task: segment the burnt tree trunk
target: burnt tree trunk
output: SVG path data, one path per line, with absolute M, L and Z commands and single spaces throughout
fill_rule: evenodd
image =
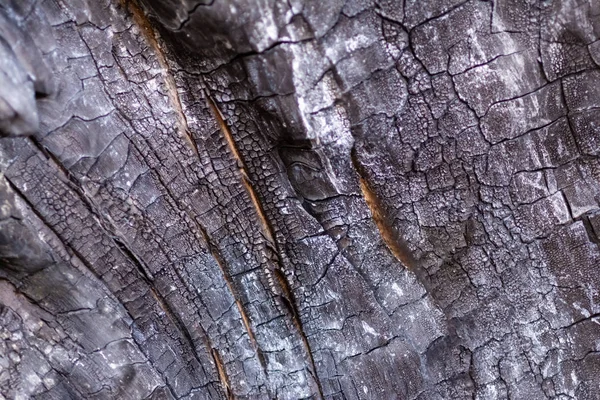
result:
M 0 0 L 0 399 L 303 399 L 600 399 L 600 3 L 596 0 L 403 0 L 138 0 Z

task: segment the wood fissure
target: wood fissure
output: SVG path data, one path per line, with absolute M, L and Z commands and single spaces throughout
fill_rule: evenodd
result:
M 73 247 L 47 220 L 37 209 L 33 203 L 30 200 L 8 177 L 4 176 L 7 183 L 10 188 L 29 208 L 34 214 L 58 239 L 67 251 L 71 252 L 74 257 L 99 281 L 102 281 L 102 277 L 93 265 L 89 263 L 85 256 Z M 166 386 L 170 393 L 175 393 L 175 391 L 171 384 L 166 379 L 165 382 Z M 138 347 L 145 353 L 146 352 L 138 341 L 135 341 Z M 125 307 L 131 319 L 135 321 L 129 310 Z
M 76 195 L 85 206 L 88 211 L 94 218 L 98 225 L 110 238 L 122 254 L 129 259 L 137 268 L 146 283 L 151 286 L 154 279 L 152 272 L 145 264 L 131 249 L 124 238 L 123 239 L 109 217 L 98 211 L 90 198 L 85 194 L 81 184 L 52 152 L 47 150 L 37 139 L 30 137 L 31 142 L 48 160 L 64 177 L 69 187 Z
M 205 91 L 205 95 L 208 106 L 217 122 L 220 129 L 226 141 L 230 151 L 237 163 L 241 177 L 242 182 L 245 189 L 248 193 L 261 224 L 262 230 L 269 241 L 275 246 L 276 245 L 272 228 L 265 214 L 264 210 L 257 194 L 250 180 L 246 165 L 239 151 L 229 127 L 226 122 L 222 113 L 208 92 L 209 91 Z
M 225 367 L 220 355 L 217 349 L 213 348 L 211 352 L 218 374 L 221 384 L 225 391 L 226 396 L 228 400 L 234 400 L 235 398 L 231 390 L 231 388 L 228 375 L 227 375 Z
M 177 129 L 180 135 L 197 157 L 199 154 L 197 147 L 189 128 L 175 80 L 171 70 L 158 34 L 148 19 L 142 7 L 138 4 L 136 0 L 119 0 L 124 7 L 129 10 L 136 25 L 140 30 L 149 45 L 153 50 L 156 56 L 164 81 L 166 92 L 176 116 L 177 125 Z
M 258 195 L 251 183 L 244 160 L 240 154 L 236 143 L 222 113 L 208 92 L 209 91 L 205 91 L 205 95 L 208 106 L 216 120 L 232 154 L 238 165 L 242 182 L 254 206 L 257 215 L 261 224 L 262 230 L 269 244 L 273 246 L 275 258 L 274 260 L 275 268 L 267 268 L 265 271 L 270 284 L 284 306 L 292 321 L 294 327 L 301 339 L 306 351 L 311 371 L 311 375 L 314 379 L 320 398 L 324 398 L 321 385 L 316 370 L 316 366 L 310 345 L 302 325 L 297 306 L 294 297 L 284 273 L 283 264 L 272 227 L 266 216 Z
M 150 291 L 153 297 L 157 303 L 171 322 L 175 325 L 182 334 L 188 346 L 192 349 L 192 353 L 201 366 L 202 362 L 197 353 L 196 346 L 192 337 L 188 329 L 185 324 L 181 319 L 172 309 L 165 298 L 152 286 L 150 286 Z M 208 339 L 206 335 L 202 329 L 204 342 L 208 344 Z M 206 350 L 210 349 L 209 345 Z
M 310 344 L 306 335 L 299 315 L 298 314 L 298 308 L 293 294 L 283 272 L 279 269 L 274 269 L 273 274 L 277 283 L 282 291 L 282 295 L 279 296 L 281 302 L 287 310 L 290 315 L 295 328 L 299 335 L 306 350 L 310 367 L 309 370 L 310 374 L 314 381 L 320 399 L 324 399 L 323 391 L 317 372 L 312 350 Z
M 188 329 L 180 318 L 172 309 L 165 298 L 160 294 L 154 286 L 154 277 L 147 265 L 140 259 L 120 236 L 117 229 L 113 225 L 109 218 L 98 211 L 92 202 L 84 193 L 80 183 L 52 152 L 48 151 L 39 141 L 31 136 L 29 142 L 34 145 L 35 149 L 45 156 L 49 163 L 54 166 L 62 179 L 69 188 L 82 203 L 98 225 L 110 239 L 121 254 L 135 266 L 142 281 L 147 287 L 158 305 L 176 328 L 183 338 L 183 344 L 188 346 L 197 362 L 202 366 L 202 361 L 197 351 L 193 340 Z M 51 230 L 56 236 L 62 239 L 61 235 L 53 229 L 19 189 L 6 177 L 7 181 L 12 189 L 22 198 L 34 212 Z M 85 261 L 85 257 L 76 250 L 68 242 L 62 242 L 80 259 Z M 101 280 L 92 264 L 84 263 L 88 270 Z M 202 331 L 207 352 L 211 347 L 206 332 Z
M 355 147 L 351 152 L 351 160 L 357 175 L 361 192 L 366 203 L 371 213 L 374 222 L 379 232 L 382 239 L 390 253 L 403 265 L 407 268 L 413 271 L 416 269 L 416 261 L 408 248 L 401 240 L 390 224 L 387 214 L 383 208 L 380 200 L 368 181 L 365 176 L 364 169 L 357 157 Z
M 15 112 L 0 113 L 0 283 L 9 295 L 0 297 L 0 391 L 7 398 L 229 399 L 422 398 L 556 397 L 557 392 L 576 399 L 600 393 L 600 353 L 594 349 L 594 322 L 598 320 L 600 217 L 600 34 L 595 28 L 597 1 L 558 2 L 412 1 L 344 2 L 324 0 L 302 6 L 293 2 L 268 2 L 189 0 L 24 1 L 0 0 L 1 75 L 0 102 Z M 548 357 L 560 369 L 544 369 Z M 16 297 L 6 281 L 23 291 Z
M 201 224 L 197 223 L 199 229 L 211 255 L 220 269 L 224 280 L 235 302 L 241 317 L 241 320 L 249 338 L 251 344 L 255 351 L 258 360 L 266 375 L 267 372 L 265 357 L 256 339 L 253 329 L 251 325 L 251 321 L 238 294 L 233 281 L 226 266 L 226 262 L 217 247 L 213 242 L 205 228 Z

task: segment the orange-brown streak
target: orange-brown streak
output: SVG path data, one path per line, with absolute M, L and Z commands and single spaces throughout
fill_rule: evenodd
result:
M 131 12 L 134 22 L 139 28 L 157 57 L 157 60 L 161 68 L 164 81 L 168 96 L 176 115 L 177 124 L 178 130 L 181 136 L 188 144 L 197 156 L 198 152 L 195 142 L 189 129 L 177 88 L 175 80 L 170 70 L 164 51 L 160 43 L 157 35 L 141 7 L 133 0 L 120 0 L 121 4 Z
M 387 248 L 394 257 L 405 266 L 412 270 L 416 267 L 414 258 L 406 246 L 401 242 L 396 233 L 389 224 L 380 203 L 379 199 L 363 175 L 362 167 L 353 151 L 352 154 L 352 161 L 359 179 L 360 188 L 366 203 L 371 212 L 374 221 Z
M 225 120 L 223 115 L 208 92 L 205 92 L 207 103 L 215 118 L 232 154 L 238 165 L 241 174 L 242 182 L 251 199 L 262 226 L 263 232 L 272 245 L 276 248 L 273 231 L 264 211 L 257 194 L 252 185 L 248 175 L 245 163 L 240 154 L 232 134 Z M 306 349 L 313 375 L 320 397 L 323 398 L 321 385 L 316 372 L 316 367 L 309 343 L 302 326 L 292 292 L 286 279 L 281 270 L 281 261 L 278 253 L 276 254 L 278 267 L 273 270 L 277 283 L 285 298 L 289 303 L 290 312 L 294 324 Z
M 212 356 L 216 366 L 221 383 L 225 390 L 226 394 L 228 400 L 233 400 L 234 398 L 230 385 L 228 376 L 227 376 L 225 368 L 222 360 L 217 350 L 213 348 L 212 351 Z
M 245 164 L 239 152 L 230 130 L 224 119 L 223 115 L 210 95 L 206 93 L 207 102 L 215 118 L 232 154 L 238 165 L 242 178 L 242 182 L 244 187 L 248 193 L 261 223 L 263 232 L 269 241 L 274 245 L 274 236 L 270 225 L 261 204 L 257 194 L 250 181 Z

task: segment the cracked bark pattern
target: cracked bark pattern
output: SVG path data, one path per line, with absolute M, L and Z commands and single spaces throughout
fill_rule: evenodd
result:
M 593 0 L 428 0 L 227 1 L 167 0 L 0 0 L 0 399 L 215 399 L 219 398 L 436 399 L 600 399 L 600 248 L 600 3 Z

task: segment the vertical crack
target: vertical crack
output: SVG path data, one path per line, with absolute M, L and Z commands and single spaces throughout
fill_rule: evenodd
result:
M 197 225 L 207 245 L 208 249 L 215 260 L 221 271 L 224 279 L 229 290 L 233 297 L 241 317 L 242 322 L 248 334 L 251 344 L 256 352 L 257 358 L 266 375 L 267 374 L 265 357 L 257 341 L 251 325 L 250 319 L 243 305 L 235 288 L 234 283 L 226 267 L 226 263 L 217 247 L 213 242 L 205 228 L 199 224 Z
M 286 312 L 291 319 L 294 327 L 301 339 L 306 351 L 309 364 L 309 373 L 313 378 L 320 399 L 324 398 L 320 381 L 318 377 L 312 351 L 299 316 L 298 307 L 284 272 L 283 264 L 277 244 L 272 226 L 267 218 L 260 200 L 251 182 L 246 165 L 239 151 L 236 143 L 222 113 L 208 91 L 205 91 L 205 95 L 208 106 L 217 122 L 231 152 L 238 165 L 243 185 L 247 192 L 252 202 L 260 222 L 262 230 L 267 240 L 266 249 L 273 250 L 275 267 L 264 269 L 271 288 Z
M 228 378 L 223 362 L 217 349 L 212 348 L 211 354 L 214 362 L 216 366 L 220 381 L 224 389 L 226 396 L 228 400 L 234 400 L 235 398 L 230 388 L 229 378 Z
M 361 191 L 367 205 L 371 212 L 373 220 L 386 246 L 392 255 L 402 264 L 410 270 L 415 271 L 417 266 L 416 261 L 407 246 L 390 224 L 390 223 L 378 197 L 365 176 L 364 168 L 358 159 L 354 146 L 351 151 L 351 157 L 352 163 L 357 173 L 358 178 Z
M 263 232 L 271 244 L 275 245 L 273 230 L 266 216 L 261 203 L 255 190 L 251 183 L 246 165 L 240 154 L 232 134 L 220 110 L 208 92 L 206 90 L 205 95 L 207 103 L 215 118 L 231 152 L 238 165 L 244 187 L 248 193 L 261 223 Z
M 187 119 L 184 112 L 174 77 L 171 72 L 165 53 L 159 41 L 159 37 L 142 9 L 135 0 L 120 0 L 121 4 L 131 13 L 134 22 L 139 28 L 142 34 L 146 39 L 148 44 L 154 51 L 162 73 L 168 98 L 176 115 L 177 124 L 177 128 L 181 137 L 187 142 L 191 150 L 198 156 L 198 151 L 194 140 L 188 126 Z

